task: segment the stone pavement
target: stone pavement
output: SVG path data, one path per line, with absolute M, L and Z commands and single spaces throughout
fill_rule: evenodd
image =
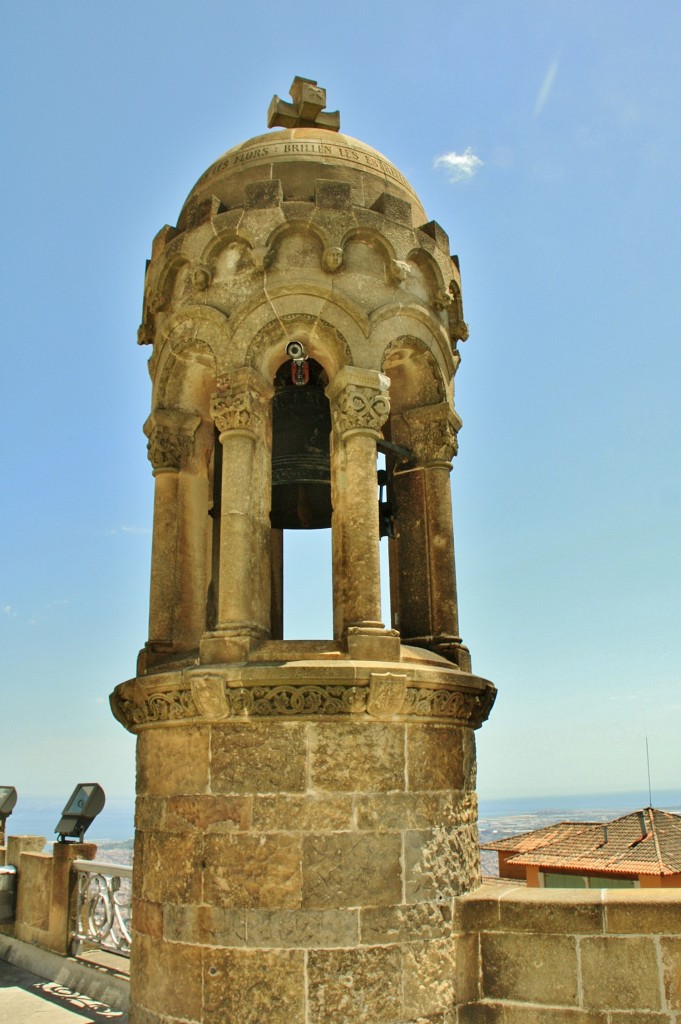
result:
M 113 1009 L 98 1001 L 73 991 L 56 982 L 45 979 L 4 960 L 0 960 L 0 1021 L 4 1024 L 103 1024 L 106 1020 L 119 1024 L 127 1024 L 128 1016 L 122 1011 Z
M 58 972 L 48 970 L 51 962 L 39 951 L 21 944 L 15 944 L 12 948 L 0 951 L 9 953 L 11 959 L 0 958 L 0 1024 L 102 1024 L 108 1020 L 117 1024 L 127 1024 L 128 1016 L 125 1011 L 113 1008 L 92 995 L 84 995 L 80 988 L 91 986 L 87 983 L 88 968 L 71 959 L 59 958 L 61 966 Z M 43 975 L 51 973 L 53 977 L 58 973 L 61 980 L 51 980 Z M 28 966 L 40 971 L 42 964 L 42 975 L 35 973 Z M 76 988 L 78 980 L 86 983 Z

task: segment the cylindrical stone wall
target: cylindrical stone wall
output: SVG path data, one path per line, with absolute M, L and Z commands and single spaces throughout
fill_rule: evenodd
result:
M 425 1019 L 444 1024 L 454 1003 L 453 896 L 474 886 L 479 880 L 473 731 L 460 725 L 348 718 L 342 719 L 271 720 L 165 725 L 143 729 L 138 735 L 134 918 L 131 1024 L 225 1024 L 408 1024 Z

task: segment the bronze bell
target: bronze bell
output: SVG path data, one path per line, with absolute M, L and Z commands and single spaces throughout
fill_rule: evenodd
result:
M 280 529 L 318 529 L 331 527 L 330 446 L 331 418 L 329 403 L 323 390 L 327 381 L 323 368 L 314 360 L 305 360 L 304 373 L 294 360 L 283 364 L 275 378 L 275 393 L 273 399 L 272 488 L 271 526 Z

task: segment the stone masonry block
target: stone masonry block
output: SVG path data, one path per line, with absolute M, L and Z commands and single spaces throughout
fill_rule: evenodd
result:
M 134 1004 L 140 1008 L 153 1007 L 156 1012 L 172 1018 L 193 1018 L 197 1007 L 201 1005 L 202 967 L 202 948 L 169 943 L 160 943 L 148 936 L 136 934 L 134 938 L 135 944 L 135 955 L 131 961 L 131 992 Z
M 410 227 L 412 226 L 412 209 L 410 203 L 405 200 L 393 195 L 389 193 L 382 193 L 372 205 L 371 209 L 382 214 L 391 220 Z
M 203 839 L 199 836 L 188 834 L 182 835 L 152 832 L 144 834 L 141 838 L 143 849 L 142 897 L 148 901 L 162 903 L 197 903 L 201 901 L 202 883 L 201 863 Z
M 606 932 L 611 933 L 624 934 L 628 933 L 639 934 L 681 934 L 681 889 L 675 890 L 650 888 L 626 891 L 625 896 L 616 890 L 605 890 L 604 897 Z
M 262 948 L 324 948 L 356 946 L 358 941 L 358 910 L 249 910 L 246 917 L 249 945 Z
M 293 821 L 298 832 L 329 832 L 349 830 L 353 827 L 353 800 L 351 795 L 324 794 L 310 795 L 255 796 L 253 806 L 252 830 L 265 832 L 290 831 Z
M 607 1014 L 591 1010 L 541 1007 L 506 1003 L 503 1010 L 503 1024 L 611 1024 Z M 640 1024 L 632 1020 L 628 1024 Z M 646 1024 L 658 1024 L 650 1021 Z
M 575 938 L 570 936 L 519 934 L 513 933 L 493 934 L 485 933 L 481 935 L 482 980 L 484 998 L 569 1006 L 576 1006 L 578 1001 L 577 956 Z
M 138 795 L 165 796 L 180 794 L 200 794 L 208 792 L 208 769 L 209 765 L 208 748 L 208 726 L 183 726 L 179 727 L 161 727 L 144 730 L 137 737 L 137 778 L 136 791 Z
M 346 210 L 351 208 L 352 204 L 352 186 L 348 183 L 333 180 L 317 179 L 316 183 L 315 196 L 316 203 L 319 208 L 332 209 L 341 209 Z
M 347 723 L 334 722 L 317 724 L 310 734 L 310 785 L 316 790 L 367 792 L 378 791 L 403 790 L 405 785 L 404 726 L 399 724 L 355 722 Z
M 463 891 L 467 891 L 473 887 L 479 875 L 479 852 L 477 842 L 477 831 L 466 828 L 453 828 L 440 827 L 429 830 L 410 830 L 404 833 L 404 849 L 405 893 L 407 902 L 446 901 Z
M 203 965 L 204 1005 L 203 1021 L 207 1024 L 303 1024 L 305 1020 L 304 997 L 304 955 L 302 951 L 292 950 L 263 951 L 213 949 L 205 951 Z
M 512 932 L 523 932 L 569 934 L 601 934 L 603 930 L 603 910 L 599 890 L 562 890 L 547 897 L 545 890 L 516 887 L 515 892 L 509 891 L 499 898 L 500 926 L 502 930 Z
M 361 1024 L 386 1024 L 404 1020 L 401 986 L 402 956 L 399 946 L 382 946 L 355 950 L 315 950 L 308 953 L 308 1024 Z
M 163 936 L 167 941 L 195 945 L 234 947 L 247 946 L 246 935 L 245 911 L 238 909 L 206 906 L 175 906 L 169 905 L 164 908 L 163 917 Z
M 267 179 L 265 180 L 255 181 L 245 186 L 245 208 L 250 209 L 256 208 L 260 209 L 280 206 L 283 200 L 283 193 L 281 181 L 277 179 Z
M 394 905 L 402 900 L 402 884 L 400 867 L 401 835 L 394 833 L 377 835 L 352 833 L 317 835 L 303 837 L 303 908 L 321 908 Z
M 180 796 L 168 798 L 165 827 L 168 832 L 192 832 L 207 833 L 236 831 L 248 828 L 251 816 L 252 798 L 248 797 L 192 796 Z
M 662 956 L 664 984 L 666 999 L 669 1006 L 677 1011 L 681 1011 L 681 936 L 663 937 L 660 941 Z
M 450 906 L 434 903 L 421 903 L 388 907 L 369 907 L 360 910 L 361 941 L 363 945 L 387 944 L 443 938 L 451 934 L 452 922 L 452 915 Z
M 237 834 L 210 835 L 205 838 L 205 863 L 204 902 L 214 906 L 231 907 L 294 908 L 301 905 L 301 836 L 281 833 L 269 835 Z
M 407 757 L 408 787 L 410 791 L 462 790 L 470 788 L 470 778 L 475 762 L 474 741 L 472 732 L 461 727 L 409 724 L 407 728 Z
M 449 238 L 447 234 L 441 226 L 437 222 L 433 220 L 419 227 L 419 230 L 423 232 L 434 240 L 439 248 L 448 253 L 449 253 Z
M 445 1012 L 454 1004 L 455 959 L 453 943 L 447 939 L 425 942 L 416 942 L 405 944 L 403 948 L 403 989 L 406 1017 L 416 1017 Z
M 596 936 L 584 938 L 580 943 L 581 968 L 584 1006 L 599 1009 L 656 1010 L 661 1008 L 659 976 L 655 943 L 651 937 L 627 937 Z
M 305 726 L 300 723 L 286 723 L 251 722 L 213 726 L 211 738 L 211 788 L 213 793 L 231 794 L 301 792 L 306 788 Z

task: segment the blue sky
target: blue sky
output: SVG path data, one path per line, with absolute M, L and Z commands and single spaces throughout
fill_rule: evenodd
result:
M 653 791 L 680 787 L 681 683 L 681 503 L 679 270 L 681 187 L 680 6 L 674 2 L 503 0 L 350 0 L 333 5 L 121 0 L 114 4 L 25 0 L 5 7 L 0 70 L 3 354 L 0 395 L 3 496 L 0 506 L 0 676 L 3 734 L 0 781 L 27 795 L 68 795 L 77 781 L 97 779 L 113 797 L 133 795 L 134 744 L 107 709 L 110 689 L 134 673 L 136 653 L 146 639 L 153 486 L 141 426 L 149 411 L 148 351 L 136 345 L 145 264 L 155 232 L 176 218 L 193 182 L 221 152 L 263 130 L 272 93 L 285 97 L 294 74 L 319 79 L 345 132 L 377 147 L 405 173 L 461 258 L 465 315 L 471 330 L 457 379 L 457 408 L 465 422 L 452 478 L 462 633 L 472 652 L 474 669 L 499 686 L 498 706 L 478 736 L 480 796 L 493 797 L 646 789 L 645 736 L 649 737 Z M 322 551 L 289 590 L 291 635 L 328 635 L 329 557 Z

